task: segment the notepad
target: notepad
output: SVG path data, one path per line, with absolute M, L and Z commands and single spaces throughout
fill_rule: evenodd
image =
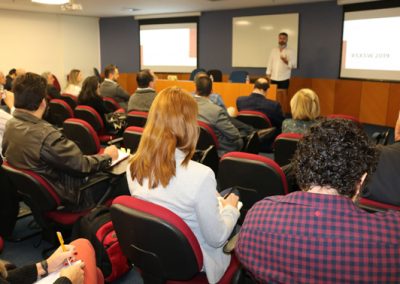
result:
M 222 197 L 217 197 L 219 203 L 219 207 L 220 213 L 223 209 L 223 206 L 221 200 L 224 198 Z M 237 205 L 237 208 L 240 212 L 240 210 L 243 206 L 243 204 L 240 200 Z
M 59 270 L 54 272 L 49 274 L 49 275 L 41 279 L 34 283 L 35 284 L 52 284 L 60 277 L 60 273 L 61 269 Z M 80 265 L 82 261 L 80 260 L 77 261 L 72 263 L 71 265 Z
M 111 165 L 110 166 L 112 167 L 120 162 L 125 159 L 129 157 L 130 155 L 129 151 L 124 151 L 120 149 L 118 149 L 118 158 L 116 160 L 112 161 Z

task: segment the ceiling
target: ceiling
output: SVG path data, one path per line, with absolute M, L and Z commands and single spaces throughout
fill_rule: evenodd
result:
M 87 16 L 108 17 L 113 17 L 135 15 L 148 15 L 170 13 L 197 12 L 217 10 L 223 10 L 245 8 L 265 6 L 274 6 L 294 4 L 318 2 L 337 1 L 335 0 L 69 0 L 74 3 L 81 4 L 84 10 L 80 11 L 61 11 L 60 6 L 38 4 L 33 3 L 29 0 L 0 0 L 0 9 L 53 13 Z M 128 9 L 139 9 L 135 11 L 131 11 Z

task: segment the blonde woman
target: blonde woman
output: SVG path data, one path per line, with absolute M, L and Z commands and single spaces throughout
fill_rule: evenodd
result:
M 130 191 L 133 196 L 164 206 L 182 218 L 191 229 L 197 238 L 202 249 L 204 260 L 204 269 L 210 283 L 216 283 L 223 275 L 230 262 L 230 255 L 224 254 L 222 248 L 232 231 L 240 214 L 237 208 L 238 198 L 234 193 L 222 201 L 222 205 L 220 210 L 217 198 L 216 181 L 213 171 L 209 168 L 190 159 L 194 153 L 198 135 L 197 115 L 198 111 L 197 103 L 190 94 L 176 87 L 172 87 L 161 91 L 155 99 L 150 109 L 148 119 L 137 151 L 127 169 L 127 178 Z
M 77 69 L 72 69 L 69 74 L 68 77 L 68 83 L 66 88 L 64 89 L 63 94 L 68 94 L 76 96 L 78 96 L 81 90 L 81 86 L 80 85 L 82 81 L 83 77 L 83 76 L 81 71 Z
M 319 99 L 317 95 L 314 91 L 310 89 L 305 88 L 298 91 L 293 97 L 290 102 L 292 117 L 292 119 L 287 119 L 283 121 L 282 128 L 282 132 L 285 133 L 289 132 L 303 134 L 307 131 L 309 127 L 315 123 L 317 119 L 320 115 L 320 108 Z

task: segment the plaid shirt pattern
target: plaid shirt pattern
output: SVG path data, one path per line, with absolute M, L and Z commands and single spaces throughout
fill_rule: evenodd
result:
M 392 211 L 372 214 L 360 209 L 348 198 L 341 196 L 317 194 L 304 192 L 295 192 L 289 195 L 268 197 L 254 205 L 247 215 L 241 230 L 239 240 L 235 250 L 240 261 L 253 275 L 257 280 L 263 283 L 400 283 L 400 213 Z

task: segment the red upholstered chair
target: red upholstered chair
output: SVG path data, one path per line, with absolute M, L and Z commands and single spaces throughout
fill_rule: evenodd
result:
M 136 152 L 137 148 L 138 148 L 141 137 L 144 129 L 142 127 L 134 126 L 130 126 L 126 128 L 123 134 L 123 138 L 125 147 L 130 149 L 132 153 Z
M 376 212 L 378 211 L 382 211 L 393 210 L 400 211 L 400 206 L 384 203 L 377 201 L 372 200 L 367 198 L 363 198 L 363 197 L 359 199 L 358 202 L 359 207 L 360 207 L 367 210 L 368 211 Z
M 91 155 L 95 154 L 102 153 L 104 149 L 100 145 L 100 141 L 98 136 L 96 132 L 92 126 L 87 122 L 81 119 L 71 118 L 64 121 L 63 126 L 63 132 L 67 138 L 75 142 L 83 153 L 87 155 Z
M 56 125 L 58 127 L 62 127 L 64 121 L 69 118 L 73 118 L 74 114 L 73 110 L 68 103 L 63 100 L 59 99 L 52 99 L 49 103 L 49 109 L 48 114 L 46 118 L 46 120 L 52 124 Z
M 111 208 L 111 214 L 114 226 L 122 251 L 134 265 L 138 267 L 142 273 L 144 279 L 144 283 L 208 283 L 205 274 L 200 272 L 203 266 L 203 255 L 199 244 L 194 234 L 185 222 L 178 216 L 169 210 L 156 204 L 129 196 L 120 196 L 115 199 Z M 235 274 L 239 269 L 239 263 L 232 254 L 232 260 L 225 274 L 219 283 L 230 283 Z
M 263 129 L 272 127 L 272 125 L 269 119 L 266 115 L 261 112 L 257 111 L 245 110 L 241 110 L 243 111 L 238 112 L 237 119 L 247 124 L 252 126 L 257 129 Z
M 246 213 L 252 206 L 256 202 L 268 196 L 277 195 L 284 195 L 288 193 L 288 187 L 286 178 L 279 165 L 272 160 L 266 157 L 249 153 L 237 152 L 230 152 L 221 157 L 218 174 L 218 185 L 221 190 L 235 186 L 243 188 L 240 192 L 240 198 L 243 203 L 242 213 L 239 222 L 243 221 Z
M 110 97 L 103 97 L 104 104 L 107 109 L 109 112 L 113 112 L 119 110 L 123 110 L 124 113 L 125 111 L 123 109 L 116 100 Z
M 211 145 L 215 147 L 217 151 L 219 147 L 219 143 L 216 135 L 211 126 L 206 123 L 202 121 L 198 121 L 199 126 L 200 128 L 200 132 L 198 141 L 195 149 L 204 150 L 208 149 Z
M 65 210 L 59 196 L 50 184 L 38 174 L 29 170 L 19 169 L 5 162 L 4 161 L 2 167 L 10 180 L 13 187 L 21 197 L 24 202 L 29 206 L 36 221 L 42 229 L 42 233 L 45 238 L 46 239 L 54 243 L 56 240 L 55 230 L 69 229 L 70 230 L 75 222 L 77 222 L 80 217 L 85 215 L 89 211 L 73 212 Z
M 131 111 L 127 114 L 126 123 L 127 121 L 127 126 L 133 126 L 144 127 L 147 121 L 148 112 L 138 111 Z
M 326 116 L 328 117 L 326 118 L 331 119 L 343 119 L 350 120 L 357 123 L 361 125 L 361 123 L 358 118 L 355 117 L 350 115 L 342 114 L 331 114 Z
M 107 133 L 103 120 L 97 111 L 93 108 L 89 106 L 83 105 L 78 105 L 75 109 L 75 117 L 83 120 L 89 123 L 93 128 L 97 134 L 101 143 L 105 144 L 110 141 L 116 138 L 116 135 L 111 133 Z
M 78 105 L 78 101 L 76 96 L 70 94 L 64 93 L 65 94 L 61 94 L 60 100 L 61 99 L 68 103 L 72 109 L 76 109 L 74 108 Z
M 274 144 L 274 159 L 277 164 L 282 167 L 290 163 L 291 160 L 297 148 L 297 145 L 299 141 L 303 136 L 302 134 L 294 133 L 282 133 L 276 137 Z

